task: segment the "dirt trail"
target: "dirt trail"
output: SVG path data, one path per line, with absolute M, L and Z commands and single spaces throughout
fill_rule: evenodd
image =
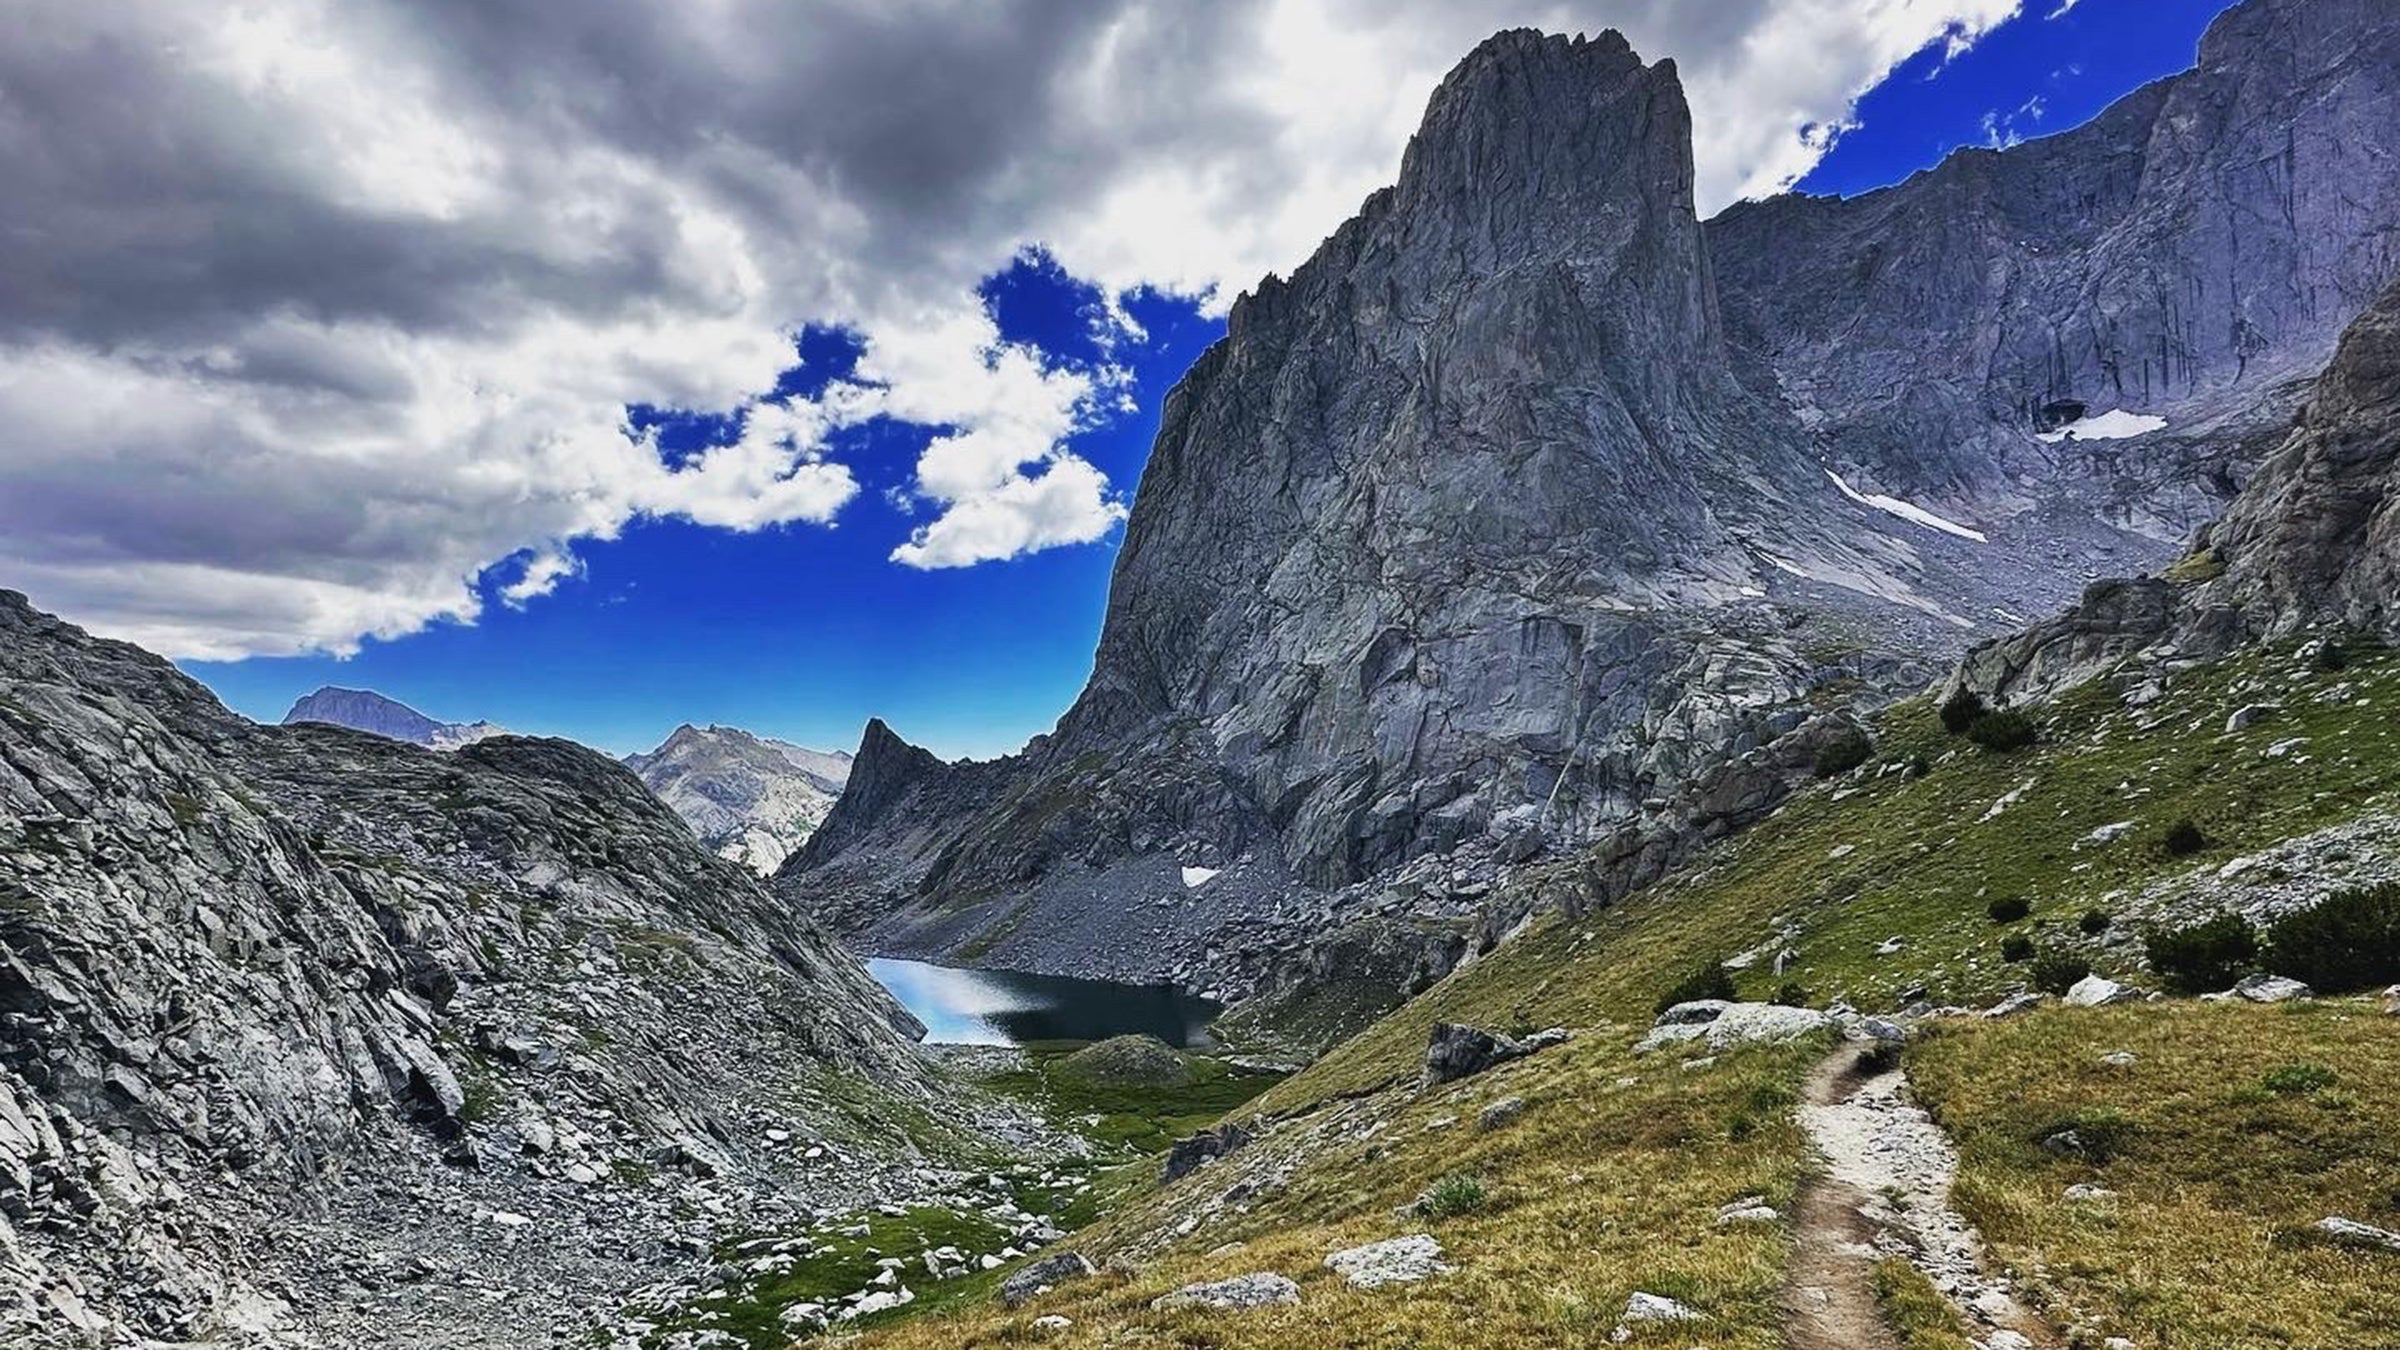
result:
M 1873 1069 L 1870 1045 L 1847 1044 L 1818 1065 L 1804 1085 L 1800 1120 L 1828 1165 L 1826 1174 L 1805 1186 L 1794 1208 L 1796 1246 L 1782 1292 L 1792 1350 L 1897 1350 L 1898 1343 L 1880 1317 L 1873 1289 L 1873 1265 L 1883 1256 L 1905 1255 L 1961 1310 L 1979 1344 L 1990 1350 L 2063 1350 L 2063 1342 L 2044 1322 L 2015 1299 L 2006 1280 L 1984 1271 L 1977 1234 L 1947 1203 L 1957 1157 L 1942 1129 L 1908 1100 L 1905 1074 Z

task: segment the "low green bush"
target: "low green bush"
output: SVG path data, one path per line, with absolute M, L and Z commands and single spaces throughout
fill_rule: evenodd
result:
M 2001 954 L 2004 961 L 2014 963 L 2030 960 L 2036 955 L 2036 946 L 2031 938 L 2022 934 L 2012 934 L 2004 939 L 2001 946 Z
M 1482 1209 L 1488 1200 L 1487 1187 L 1478 1177 L 1461 1173 L 1453 1173 L 1439 1178 L 1419 1196 L 1413 1207 L 1418 1216 L 1435 1219 L 1461 1216 Z
M 2263 1085 L 2269 1092 L 2284 1096 L 2295 1096 L 2311 1094 L 2332 1086 L 2339 1081 L 2338 1074 L 2328 1066 L 2306 1062 L 2283 1064 L 2268 1072 L 2263 1079 Z
M 1874 751 L 1873 742 L 1864 731 L 1854 727 L 1847 727 L 1836 733 L 1820 746 L 1814 758 L 1813 773 L 1819 779 L 1834 777 L 1858 768 L 1872 758 Z
M 1952 735 L 1964 734 L 1990 711 L 1981 697 L 1973 691 L 1962 686 L 1951 694 L 1940 707 L 1939 716 L 1947 732 Z
M 1968 728 L 1967 735 L 1970 740 L 1988 751 L 2003 753 L 2031 747 L 2038 742 L 2039 734 L 2035 724 L 2024 714 L 2011 710 L 1999 710 L 1980 717 Z
M 2106 910 L 2094 908 L 2086 911 L 2078 920 L 2078 928 L 2086 935 L 2097 936 L 2108 931 L 2114 919 Z
M 1777 1005 L 1789 1007 L 1807 1007 L 1811 1001 L 1811 992 L 1797 981 L 1787 981 L 1778 988 L 1772 1000 Z
M 2340 890 L 2315 905 L 2276 920 L 2265 933 L 2266 966 L 2274 972 L 2304 982 L 2321 994 L 2349 993 L 2400 983 L 2400 882 L 2385 882 Z
M 2168 856 L 2177 858 L 2190 856 L 2203 851 L 2210 846 L 2211 841 L 2197 823 L 2188 818 L 2182 818 L 2170 825 L 2162 837 L 2161 846 Z
M 2154 928 L 2144 935 L 2145 959 L 2173 993 L 2196 994 L 2224 990 L 2254 969 L 2260 949 L 2257 929 L 2239 914 L 2224 914 L 2180 928 Z
M 2092 973 L 2089 961 L 2072 953 L 2049 950 L 2035 955 L 2028 973 L 2030 983 L 2039 991 L 2055 995 L 2063 995 L 2077 983 Z
M 2017 922 L 2027 917 L 2031 909 L 2029 901 L 2021 896 L 2008 896 L 1991 901 L 1987 908 L 1987 914 L 1991 921 L 1997 924 L 2008 924 Z
M 1661 1013 L 1680 1003 L 1712 999 L 1732 1001 L 1739 997 L 1731 976 L 1720 959 L 1711 958 L 1699 963 L 1660 997 L 1653 1011 Z

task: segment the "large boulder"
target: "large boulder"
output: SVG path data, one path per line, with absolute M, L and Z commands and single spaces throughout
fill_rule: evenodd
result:
M 999 1293 L 1005 1305 L 1013 1308 L 1061 1284 L 1093 1275 L 1096 1269 L 1081 1252 L 1063 1251 L 1043 1256 L 1014 1271 L 1002 1281 Z
M 1805 1008 L 1759 1003 L 1725 1003 L 1708 1000 L 1677 1005 L 1661 1015 L 1660 1022 L 1635 1048 L 1637 1053 L 1646 1053 L 1672 1045 L 1705 1040 L 1712 1050 L 1723 1051 L 1746 1045 L 1789 1040 L 1845 1024 L 1834 1014 Z
M 1276 1305 L 1295 1305 L 1301 1300 L 1297 1283 L 1284 1276 L 1272 1273 L 1252 1273 L 1212 1282 L 1192 1283 L 1152 1301 L 1152 1309 L 1161 1311 L 1194 1308 L 1216 1311 L 1238 1311 Z
M 2244 1000 L 2259 1003 L 2277 1003 L 2314 997 L 2314 991 L 2306 983 L 2286 977 L 2263 973 L 2249 976 L 2238 982 L 2231 992 Z
M 1203 1130 L 1191 1136 L 1173 1142 L 1164 1165 L 1164 1181 L 1171 1183 L 1196 1170 L 1205 1163 L 1232 1153 L 1249 1144 L 1254 1136 L 1249 1127 L 1237 1122 L 1229 1122 L 1210 1130 Z
M 1329 1253 L 1324 1264 L 1342 1275 L 1353 1288 L 1376 1289 L 1388 1284 L 1417 1282 L 1452 1269 L 1441 1260 L 1443 1249 L 1433 1236 L 1421 1233 Z
M 2087 975 L 2070 988 L 2064 998 L 2065 1005 L 2077 1007 L 2098 1007 L 2139 1000 L 2145 997 L 2141 990 L 2097 975 Z
M 1436 1024 L 1431 1032 L 1425 1061 L 1424 1082 L 1429 1087 L 1479 1074 L 1498 1064 L 1526 1054 L 1525 1048 L 1509 1038 L 1464 1025 L 1444 1022 Z

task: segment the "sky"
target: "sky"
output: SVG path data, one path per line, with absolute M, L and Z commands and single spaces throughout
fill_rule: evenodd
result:
M 0 237 L 0 583 L 93 629 L 159 649 L 262 721 L 321 684 L 375 688 L 439 717 L 644 750 L 682 722 L 725 722 L 827 749 L 848 749 L 871 714 L 946 756 L 1003 754 L 1052 724 L 1087 676 L 1117 541 L 1167 389 L 1213 339 L 1233 295 L 1293 266 L 1390 176 L 1427 95 L 1449 65 L 1494 28 L 1623 29 L 1647 58 L 1676 58 L 1693 107 L 1702 211 L 1785 189 L 1854 194 L 1897 181 L 1962 146 L 2001 146 L 2072 127 L 2135 86 L 2186 67 L 2218 0 L 847 0 L 415 5 L 393 0 L 128 0 L 105 6 L 0 0 Z

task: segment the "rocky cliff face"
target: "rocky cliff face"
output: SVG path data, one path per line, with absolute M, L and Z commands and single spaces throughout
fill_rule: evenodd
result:
M 723 1228 L 875 1194 L 907 1155 L 810 1163 L 801 1153 L 870 1101 L 928 1091 L 908 1041 L 917 1027 L 848 956 L 736 866 L 709 855 L 622 765 L 568 743 L 501 736 L 444 755 L 332 726 L 254 727 L 160 659 L 64 625 L 0 591 L 0 1175 L 0 1341 L 182 1339 L 280 1329 L 302 1343 L 357 1344 L 363 1332 L 450 1346 L 534 1345 L 701 1253 Z
M 487 721 L 468 723 L 441 723 L 402 703 L 375 692 L 327 686 L 297 700 L 283 719 L 284 724 L 321 723 L 341 726 L 435 749 L 451 749 L 493 736 L 506 734 L 506 729 Z
M 2247 463 L 2231 450 L 2262 421 L 2276 421 L 2330 356 L 2335 338 L 2400 266 L 2400 10 L 2380 0 L 2254 0 L 2228 10 L 2208 30 L 2193 70 L 2135 92 L 2086 126 L 2004 151 L 1967 149 L 1898 186 L 1843 201 L 1795 194 L 1736 207 L 1708 225 L 1724 309 L 1754 384 L 1787 402 L 1824 440 L 1829 456 L 1886 490 L 1986 514 L 2029 509 L 2091 513 L 2177 544 L 2219 511 Z M 2110 436 L 2105 413 L 2132 413 L 2164 424 L 2146 435 Z
M 1804 753 L 1764 751 L 1820 714 L 1917 684 L 1972 640 L 2068 601 L 2089 577 L 2150 566 L 2231 490 L 2250 460 L 2222 434 L 2288 410 L 2284 389 L 2391 267 L 2393 76 L 2400 43 L 2380 6 L 2251 0 L 2214 29 L 2199 72 L 2135 94 L 2086 131 L 2000 153 L 1970 152 L 1896 190 L 1849 202 L 1768 202 L 1703 226 L 1692 216 L 1688 113 L 1671 64 L 1645 65 L 1622 41 L 1502 33 L 1465 59 L 1436 94 L 1398 177 L 1300 269 L 1237 302 L 1226 336 L 1170 395 L 1119 558 L 1092 681 L 1051 737 L 934 793 L 896 794 L 784 870 L 778 886 L 877 947 L 1055 969 L 1257 984 L 1316 931 L 1369 915 L 1448 933 L 1489 926 L 1487 870 L 1562 844 L 1606 843 L 1623 885 L 1773 802 Z M 2166 408 L 2172 434 L 2099 439 Z
M 2395 283 L 2346 331 L 2332 360 L 2249 485 L 2220 518 L 2200 533 L 2190 554 L 2164 575 L 2100 583 L 2063 615 L 1971 652 L 1961 667 L 1960 682 L 1996 700 L 2035 701 L 2104 674 L 2116 673 L 2136 698 L 2182 663 L 2224 653 L 2245 642 L 2313 633 L 2336 641 L 2347 633 L 2400 642 L 2400 283 Z
M 654 751 L 626 757 L 626 764 L 659 799 L 682 816 L 708 849 L 764 875 L 770 875 L 810 837 L 832 808 L 850 773 L 851 755 L 817 751 L 730 727 L 686 725 L 680 727 Z

